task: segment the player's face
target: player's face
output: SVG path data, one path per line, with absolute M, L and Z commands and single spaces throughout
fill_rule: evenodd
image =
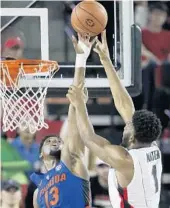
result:
M 63 142 L 61 138 L 57 137 L 49 137 L 44 143 L 42 149 L 42 155 L 45 156 L 58 156 L 58 155 L 61 151 L 63 146 Z
M 10 188 L 7 190 L 2 190 L 2 200 L 3 204 L 7 204 L 13 206 L 11 205 L 15 206 L 13 205 L 19 205 L 19 204 L 21 200 L 21 191 L 16 189 L 17 188 Z
M 152 11 L 149 16 L 149 22 L 150 20 L 152 24 L 155 25 L 162 26 L 165 22 L 167 18 L 167 13 L 163 11 L 156 9 Z

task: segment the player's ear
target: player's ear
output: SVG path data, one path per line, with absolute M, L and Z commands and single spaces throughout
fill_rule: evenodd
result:
M 129 131 L 128 134 L 128 139 L 129 143 L 134 143 L 135 141 L 135 139 L 132 131 Z
M 132 133 L 129 139 L 130 143 L 134 143 L 135 141 L 134 135 Z

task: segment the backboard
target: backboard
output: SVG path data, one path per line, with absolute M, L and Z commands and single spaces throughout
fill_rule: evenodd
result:
M 12 2 L 7 3 L 2 1 L 2 7 L 1 12 L 2 20 L 1 29 L 2 49 L 4 44 L 10 37 L 20 37 L 24 44 L 24 50 L 23 57 L 29 59 L 55 60 L 59 62 L 60 70 L 51 81 L 47 96 L 56 96 L 60 97 L 65 96 L 68 88 L 72 83 L 74 71 L 75 54 L 71 39 L 72 34 L 76 35 L 70 24 L 70 15 L 73 8 L 78 2 L 68 1 L 37 1 L 28 2 L 24 4 L 16 5 Z M 141 87 L 140 64 L 140 41 L 141 43 L 140 31 L 138 27 L 134 25 L 133 1 L 103 1 L 101 2 L 108 12 L 109 20 L 107 28 L 107 38 L 109 42 L 109 49 L 113 62 L 117 69 L 122 82 L 133 96 L 137 95 L 140 91 Z M 106 96 L 110 95 L 109 85 L 103 68 L 97 55 L 92 53 L 88 59 L 86 77 L 86 87 L 88 88 L 90 97 Z M 34 79 L 30 79 L 29 84 L 36 88 L 36 83 Z M 46 85 L 46 80 L 42 78 L 41 80 L 44 86 Z M 22 79 L 20 85 L 22 88 Z

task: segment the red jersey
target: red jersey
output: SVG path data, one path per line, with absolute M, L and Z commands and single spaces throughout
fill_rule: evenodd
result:
M 168 55 L 170 52 L 170 31 L 164 30 L 163 30 L 160 32 L 152 32 L 147 29 L 143 29 L 142 32 L 142 41 L 145 47 L 155 55 L 158 59 L 162 61 L 167 59 Z

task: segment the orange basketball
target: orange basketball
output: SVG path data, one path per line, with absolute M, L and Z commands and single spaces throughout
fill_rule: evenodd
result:
M 107 13 L 105 9 L 100 3 L 93 1 L 82 1 L 84 2 L 80 2 L 73 10 L 71 16 L 71 23 L 75 31 L 81 33 L 86 33 L 90 35 L 91 36 L 95 36 L 101 33 L 105 28 L 107 24 L 108 18 L 108 17 Z

